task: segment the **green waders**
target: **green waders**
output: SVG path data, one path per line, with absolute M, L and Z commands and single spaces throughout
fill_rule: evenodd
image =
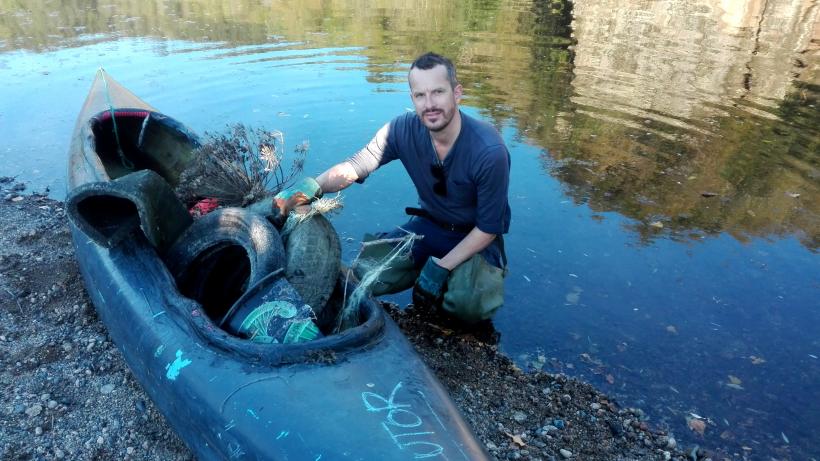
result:
M 508 270 L 492 266 L 480 252 L 458 266 L 450 273 L 441 305 L 442 309 L 465 323 L 473 323 L 490 318 L 503 305 L 504 279 Z M 412 287 L 420 272 L 417 268 L 409 252 L 393 258 L 371 287 L 371 293 L 376 296 L 400 292 Z M 355 274 L 361 280 L 367 272 L 376 268 L 386 260 L 397 244 L 396 238 L 384 238 L 380 242 L 378 237 L 367 233 L 363 240 L 363 248 L 352 267 Z M 503 245 L 501 244 L 502 260 L 505 264 L 507 259 L 503 256 Z

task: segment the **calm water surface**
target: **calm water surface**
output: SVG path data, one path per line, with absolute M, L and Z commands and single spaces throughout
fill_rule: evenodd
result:
M 523 366 L 586 378 L 624 404 L 643 407 L 652 423 L 672 431 L 681 443 L 719 449 L 729 458 L 801 460 L 820 457 L 820 258 L 820 109 L 820 4 L 815 0 L 686 0 L 468 1 L 456 5 L 424 1 L 332 1 L 172 0 L 145 2 L 18 1 L 0 0 L 0 175 L 16 177 L 57 198 L 64 197 L 66 152 L 73 123 L 96 70 L 100 66 L 151 104 L 200 132 L 217 131 L 234 122 L 282 130 L 291 146 L 308 139 L 311 147 L 305 173 L 316 174 L 361 147 L 384 122 L 411 107 L 405 81 L 408 61 L 429 48 L 454 58 L 461 72 L 467 112 L 496 124 L 512 152 L 512 230 L 506 243 L 511 266 L 505 307 L 496 318 L 502 349 Z M 414 204 L 411 185 L 399 165 L 389 165 L 362 185 L 345 191 L 345 211 L 332 219 L 345 242 L 344 260 L 352 260 L 361 234 L 403 222 L 402 207 Z M 708 419 L 704 436 L 694 433 L 686 426 L 693 413 Z

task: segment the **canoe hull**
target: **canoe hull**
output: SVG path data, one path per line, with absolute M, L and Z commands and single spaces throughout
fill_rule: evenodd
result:
M 137 380 L 198 459 L 259 459 L 288 460 L 349 459 L 353 460 L 402 459 L 489 459 L 447 393 L 391 319 L 371 298 L 361 303 L 362 324 L 347 331 L 310 342 L 290 345 L 260 345 L 229 335 L 204 315 L 201 305 L 177 292 L 175 281 L 149 241 L 138 232 L 111 248 L 102 247 L 72 224 L 73 239 L 81 272 L 93 304 Z M 91 181 L 109 181 L 102 162 L 92 156 L 93 136 L 87 133 L 89 119 L 100 112 L 88 109 L 80 116 L 71 149 L 70 190 Z M 354 289 L 340 276 L 337 292 Z M 140 107 L 134 97 L 122 97 L 132 109 Z

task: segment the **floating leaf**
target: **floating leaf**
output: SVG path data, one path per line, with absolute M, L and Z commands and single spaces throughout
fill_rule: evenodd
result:
M 664 227 L 663 223 L 659 221 L 653 221 L 655 222 L 651 222 L 649 225 L 656 228 L 661 229 Z
M 687 423 L 688 427 L 694 432 L 698 433 L 699 435 L 704 436 L 705 431 L 706 427 L 706 424 L 703 420 L 695 418 L 688 418 Z
M 728 375 L 729 380 L 731 384 L 737 385 L 741 385 L 742 383 L 742 381 L 737 377 L 733 375 Z
M 522 447 L 526 446 L 526 444 L 521 437 L 522 436 L 510 434 L 509 432 L 505 432 L 505 434 L 511 438 L 513 442 L 514 443 L 520 447 Z
M 766 362 L 766 360 L 761 357 L 758 357 L 753 355 L 749 357 L 753 365 L 758 365 Z
M 666 327 L 666 331 L 672 334 L 678 335 L 678 332 L 675 326 L 671 325 L 669 325 Z

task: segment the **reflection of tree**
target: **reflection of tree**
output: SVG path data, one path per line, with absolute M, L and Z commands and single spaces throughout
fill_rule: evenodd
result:
M 617 211 L 636 220 L 636 229 L 645 240 L 659 234 L 688 239 L 692 235 L 727 231 L 738 237 L 797 234 L 810 248 L 817 248 L 820 209 L 818 183 L 818 53 L 820 8 L 810 0 L 783 2 L 744 0 L 575 0 L 470 0 L 463 2 L 376 0 L 365 7 L 349 0 L 112 0 L 104 5 L 84 1 L 0 0 L 0 50 L 78 46 L 121 37 L 156 37 L 160 47 L 170 40 L 223 44 L 232 53 L 260 54 L 283 47 L 354 56 L 372 84 L 404 83 L 407 63 L 420 52 L 434 49 L 455 59 L 468 103 L 499 125 L 514 121 L 521 136 L 546 148 L 545 164 L 565 185 L 569 195 L 599 211 Z M 305 55 L 292 54 L 275 59 L 305 59 Z

